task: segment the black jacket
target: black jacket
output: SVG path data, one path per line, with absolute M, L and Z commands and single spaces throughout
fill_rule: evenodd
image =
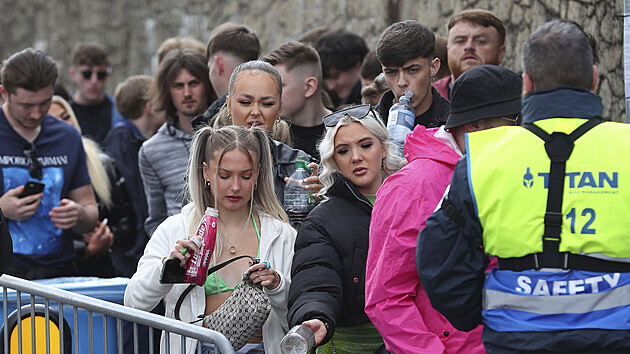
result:
M 222 107 L 226 102 L 227 94 L 220 97 L 213 102 L 204 113 L 195 117 L 191 122 L 194 130 L 196 131 L 207 125 L 211 123 L 213 117 L 219 112 Z
M 136 269 L 137 263 L 144 252 L 144 249 L 149 238 L 145 231 L 144 222 L 148 216 L 148 206 L 138 162 L 138 153 L 142 144 L 146 140 L 133 125 L 125 120 L 109 132 L 104 142 L 106 153 L 113 158 L 122 176 L 133 207 L 136 218 L 135 235 L 135 242 L 129 245 L 124 249 L 125 267 L 126 271 L 119 275 L 131 277 Z M 109 174 L 115 178 L 115 172 L 110 170 Z
M 304 161 L 314 161 L 314 159 L 309 155 L 301 150 L 294 149 L 285 144 L 270 138 L 270 148 L 273 159 L 273 180 L 275 192 L 282 206 L 284 203 L 284 188 L 285 184 L 284 177 L 290 177 L 295 171 L 295 160 L 297 160 L 298 156 L 302 156 Z
M 331 338 L 335 327 L 353 326 L 370 322 L 364 311 L 365 301 L 364 291 L 369 229 L 372 205 L 347 178 L 339 176 L 327 194 L 329 199 L 314 208 L 299 229 L 297 236 L 291 274 L 292 280 L 289 292 L 289 305 L 288 321 L 291 327 L 306 320 L 317 318 L 325 319 L 331 326 L 323 343 Z
M 428 128 L 432 128 L 441 126 L 445 124 L 450 112 L 450 104 L 448 100 L 442 97 L 438 91 L 431 85 L 431 90 L 433 99 L 431 105 L 427 111 L 419 115 L 417 115 L 415 120 L 414 125 L 422 125 Z M 376 112 L 378 113 L 385 124 L 387 124 L 389 111 L 393 104 L 394 96 L 393 91 L 389 90 L 384 93 L 379 102 L 375 107 Z

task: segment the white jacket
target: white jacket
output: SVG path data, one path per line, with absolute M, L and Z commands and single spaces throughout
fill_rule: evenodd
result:
M 163 261 L 168 258 L 177 241 L 185 236 L 192 218 L 193 204 L 188 204 L 182 208 L 181 213 L 169 217 L 159 225 L 145 248 L 144 254 L 139 261 L 137 270 L 127 285 L 124 298 L 124 305 L 150 312 L 164 297 L 167 317 L 174 318 L 174 308 L 177 300 L 189 284 L 163 284 L 159 282 Z M 281 279 L 279 286 L 273 290 L 263 288 L 269 297 L 272 310 L 262 330 L 265 353 L 280 353 L 280 341 L 288 330 L 287 315 L 287 307 L 291 265 L 293 256 L 296 231 L 288 224 L 266 215 L 260 215 L 260 249 L 261 260 L 267 260 L 279 274 Z M 205 296 L 204 287 L 199 286 L 194 288 L 185 299 L 180 310 L 181 321 L 191 322 L 205 311 Z M 171 334 L 170 343 L 171 353 L 180 353 L 181 340 L 178 335 Z M 187 353 L 193 353 L 196 347 L 196 340 L 188 339 L 186 345 Z M 163 334 L 160 348 L 165 352 L 165 339 Z

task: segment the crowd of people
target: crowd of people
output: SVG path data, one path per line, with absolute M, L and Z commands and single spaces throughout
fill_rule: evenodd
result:
M 317 28 L 264 54 L 258 36 L 244 24 L 226 23 L 214 28 L 206 45 L 193 38 L 170 38 L 160 45 L 156 75 L 133 75 L 117 85 L 113 97 L 104 91 L 112 70 L 106 47 L 92 42 L 76 44 L 68 73 L 75 86 L 72 95 L 56 83 L 60 73 L 52 57 L 29 47 L 6 58 L 0 71 L 2 103 L 0 114 L 0 216 L 3 235 L 10 232 L 13 254 L 5 273 L 31 280 L 64 276 L 129 277 L 124 304 L 193 323 L 222 309 L 244 281 L 262 289 L 269 302 L 269 317 L 238 352 L 281 353 L 280 341 L 292 326 L 304 325 L 313 332 L 316 353 L 627 352 L 630 348 L 629 300 L 630 242 L 626 233 L 628 196 L 624 167 L 613 157 L 630 150 L 625 135 L 628 125 L 604 121 L 601 98 L 592 93 L 598 81 L 598 50 L 594 39 L 572 20 L 551 20 L 534 31 L 525 44 L 519 74 L 500 66 L 506 51 L 503 21 L 489 11 L 469 8 L 449 18 L 447 38 L 437 37 L 429 27 L 415 20 L 397 22 L 384 29 L 372 52 L 362 37 L 343 29 Z M 216 243 L 210 253 L 210 266 L 232 262 L 208 276 L 203 287 L 163 282 L 167 258 L 184 267 L 202 247 L 195 230 L 209 207 L 218 210 Z M 318 203 L 296 229 L 290 224 L 285 201 L 285 185 L 296 168 L 296 160 L 306 160 L 311 172 L 300 184 Z M 402 123 L 389 113 L 409 90 L 415 121 L 404 143 L 404 158 L 388 136 L 391 126 Z M 173 334 L 161 341 L 162 351 L 180 352 L 180 338 Z M 211 343 L 201 344 L 204 354 L 217 351 Z M 188 339 L 187 352 L 195 351 L 195 341 Z

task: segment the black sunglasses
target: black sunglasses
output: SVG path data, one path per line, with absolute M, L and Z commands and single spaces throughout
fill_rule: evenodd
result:
M 354 118 L 359 119 L 365 118 L 371 111 L 375 117 L 376 116 L 370 104 L 364 104 L 345 108 L 327 115 L 322 118 L 323 122 L 326 127 L 334 127 L 344 116 L 348 115 Z
M 93 74 L 96 73 L 97 79 L 101 81 L 105 79 L 110 73 L 111 72 L 111 68 L 109 68 L 105 70 L 94 71 L 90 70 L 86 70 L 80 71 L 80 72 L 85 80 L 89 80 L 91 79 Z
M 27 144 L 24 148 L 23 153 L 25 157 L 29 160 L 29 173 L 31 177 L 41 180 L 42 178 L 42 167 L 38 159 L 37 149 L 31 144 Z

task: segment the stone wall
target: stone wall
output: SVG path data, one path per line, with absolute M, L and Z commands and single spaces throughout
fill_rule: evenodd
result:
M 600 83 L 596 91 L 603 97 L 605 118 L 621 121 L 624 115 L 623 52 L 623 4 L 621 0 L 408 0 L 233 0 L 229 1 L 213 0 L 107 0 L 1 0 L 0 8 L 0 57 L 5 58 L 14 52 L 29 46 L 46 50 L 56 59 L 62 70 L 61 81 L 69 88 L 73 88 L 67 74 L 70 51 L 76 41 L 96 40 L 106 45 L 111 52 L 114 73 L 108 83 L 108 91 L 112 91 L 116 84 L 129 75 L 154 72 L 157 62 L 154 54 L 161 41 L 172 36 L 190 35 L 206 42 L 210 32 L 215 26 L 228 20 L 247 24 L 260 35 L 264 53 L 288 40 L 296 39 L 302 33 L 317 26 L 342 27 L 364 36 L 370 47 L 374 46 L 379 35 L 395 19 L 416 19 L 426 24 L 441 35 L 446 36 L 445 26 L 449 17 L 464 9 L 476 7 L 490 10 L 503 20 L 507 28 L 506 53 L 503 65 L 515 71 L 520 69 L 520 55 L 524 41 L 537 26 L 552 18 L 565 18 L 577 21 L 598 40 L 601 47 Z

